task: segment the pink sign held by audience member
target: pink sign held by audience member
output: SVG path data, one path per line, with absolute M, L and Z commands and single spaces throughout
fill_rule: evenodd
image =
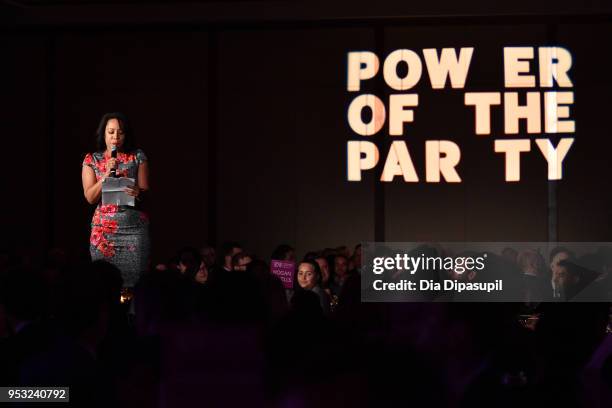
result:
M 286 289 L 293 289 L 293 276 L 295 268 L 295 262 L 291 261 L 281 260 L 271 260 L 271 273 L 279 277 L 283 284 Z

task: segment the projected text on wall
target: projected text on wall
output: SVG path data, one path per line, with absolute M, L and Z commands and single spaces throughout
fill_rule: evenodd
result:
M 505 179 L 508 183 L 521 181 L 521 156 L 528 154 L 539 154 L 547 164 L 549 180 L 560 180 L 563 176 L 563 163 L 574 141 L 575 123 L 571 116 L 570 109 L 574 102 L 573 84 L 570 75 L 572 56 L 567 49 L 560 47 L 504 47 L 502 51 L 504 83 L 503 89 L 494 89 L 483 92 L 466 92 L 465 87 L 473 55 L 476 51 L 472 46 L 463 48 L 423 49 L 420 56 L 416 51 L 405 49 L 394 50 L 384 60 L 381 69 L 379 56 L 369 51 L 348 52 L 347 91 L 356 94 L 348 106 L 348 124 L 359 140 L 347 141 L 347 176 L 349 181 L 361 181 L 364 174 L 381 166 L 380 181 L 390 182 L 400 178 L 405 182 L 458 183 L 462 181 L 458 168 L 461 158 L 461 147 L 452 140 L 426 140 L 425 145 L 425 170 L 418 174 L 411 157 L 409 142 L 401 138 L 409 132 L 411 123 L 418 122 L 419 94 L 411 91 L 427 74 L 431 89 L 453 92 L 463 92 L 465 112 L 473 118 L 473 137 L 490 138 L 494 141 L 492 154 L 499 154 L 505 162 Z M 385 100 L 374 94 L 361 92 L 363 83 L 381 76 L 390 93 Z M 385 125 L 392 142 L 387 152 L 382 152 L 371 139 L 381 131 Z M 492 134 L 492 112 L 497 109 L 503 110 L 503 134 Z M 520 122 L 525 122 L 526 136 L 519 133 Z M 405 67 L 403 76 L 398 73 L 398 66 Z M 550 139 L 553 134 L 563 134 L 556 137 L 556 144 Z

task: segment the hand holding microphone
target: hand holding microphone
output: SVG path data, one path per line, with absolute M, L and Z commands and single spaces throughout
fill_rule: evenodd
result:
M 104 178 L 111 177 L 116 177 L 117 159 L 117 150 L 116 146 L 113 146 L 112 149 L 111 154 L 111 158 L 108 159 L 105 164 L 106 168 L 105 175 L 104 173 Z
M 111 158 L 106 166 L 110 166 L 111 170 L 110 171 L 110 177 L 117 177 L 116 172 L 117 162 L 116 164 L 117 154 L 117 146 L 113 145 L 111 149 Z

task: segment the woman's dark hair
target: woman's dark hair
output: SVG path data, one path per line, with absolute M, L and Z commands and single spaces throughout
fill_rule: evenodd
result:
M 119 112 L 105 113 L 100 121 L 96 131 L 96 142 L 98 151 L 102 151 L 106 150 L 105 133 L 105 129 L 108 121 L 112 119 L 117 119 L 121 128 L 124 133 L 124 140 L 122 148 L 123 152 L 130 152 L 133 148 L 133 131 L 129 122 L 129 121 L 125 115 Z
M 286 260 L 287 256 L 290 252 L 295 250 L 294 248 L 287 244 L 281 244 L 274 250 L 271 256 L 271 259 L 276 260 Z
M 315 260 L 321 257 L 319 252 L 314 251 L 310 251 L 305 254 L 303 260 L 317 261 Z
M 296 266 L 294 276 L 294 288 L 301 288 L 299 284 L 298 279 L 299 266 L 302 264 L 309 264 L 314 268 L 314 272 L 316 276 L 315 279 L 316 285 L 321 285 L 322 281 L 322 276 L 320 268 L 317 262 L 313 260 L 306 260 L 306 259 L 296 263 Z

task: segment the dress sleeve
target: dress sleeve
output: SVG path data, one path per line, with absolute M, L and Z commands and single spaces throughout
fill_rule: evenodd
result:
M 95 170 L 95 168 L 93 156 L 91 153 L 87 153 L 83 161 L 82 166 L 88 166 Z
M 148 159 L 146 155 L 141 149 L 137 149 L 136 152 L 136 159 L 138 164 L 140 164 L 145 161 L 148 161 Z

